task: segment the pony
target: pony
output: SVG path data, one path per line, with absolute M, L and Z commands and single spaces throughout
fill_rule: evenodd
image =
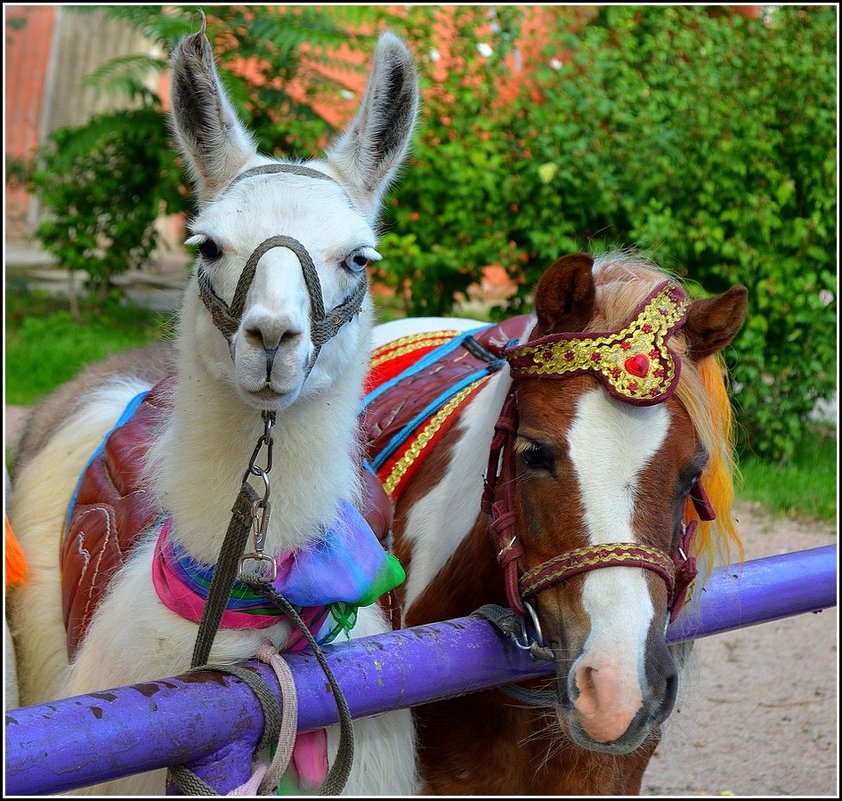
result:
M 193 181 L 199 213 L 190 221 L 188 241 L 199 249 L 180 309 L 174 341 L 118 355 L 87 370 L 36 408 L 16 465 L 10 517 L 29 563 L 30 579 L 10 597 L 22 705 L 180 674 L 188 669 L 197 632 L 196 591 L 166 594 L 180 569 L 207 577 L 216 564 L 231 517 L 253 527 L 254 545 L 242 570 L 300 584 L 299 593 L 334 591 L 342 571 L 322 575 L 317 571 L 329 557 L 357 559 L 359 547 L 371 560 L 368 591 L 385 576 L 385 588 L 403 579 L 359 514 L 365 502 L 357 412 L 367 366 L 373 318 L 365 271 L 369 260 L 378 259 L 376 225 L 383 197 L 407 155 L 418 111 L 419 79 L 405 43 L 388 31 L 379 35 L 364 96 L 352 121 L 320 158 L 295 163 L 262 155 L 237 115 L 220 80 L 203 23 L 202 30 L 181 40 L 171 58 L 171 117 L 173 133 Z M 355 723 L 356 757 L 344 791 L 351 794 L 410 794 L 415 788 L 415 748 L 411 712 L 403 710 Z M 227 664 L 253 657 L 267 640 L 280 651 L 290 646 L 297 632 L 283 615 L 239 625 L 246 611 L 226 610 L 207 662 Z M 382 609 L 352 588 L 360 606 L 342 627 L 357 638 L 389 629 Z M 164 793 L 163 771 L 154 771 L 93 788 L 95 793 L 149 795 Z M 292 790 L 314 790 L 326 765 L 308 768 L 305 760 L 328 761 L 317 746 L 293 755 Z M 85 498 L 78 478 L 83 471 L 123 496 L 112 504 Z M 146 526 L 127 549 L 122 528 L 128 505 L 142 509 Z M 289 598 L 315 633 L 334 627 L 331 604 L 309 618 L 290 590 Z M 110 574 L 107 592 L 92 588 L 100 572 Z M 355 599 L 332 596 L 323 603 L 343 602 L 350 614 Z M 327 734 L 327 754 L 337 751 L 334 726 Z M 81 591 L 66 579 L 75 571 L 86 583 Z M 247 484 L 252 506 L 237 506 Z
M 514 610 L 503 627 L 520 647 L 554 663 L 555 677 L 416 706 L 422 791 L 434 795 L 638 795 L 644 770 L 675 701 L 682 654 L 665 644 L 665 629 L 686 598 L 698 559 L 708 564 L 740 543 L 731 519 L 733 455 L 730 408 L 721 354 L 740 328 L 748 300 L 743 286 L 691 303 L 679 281 L 633 251 L 625 250 L 594 257 L 583 253 L 562 257 L 545 272 L 534 291 L 534 312 L 495 325 L 456 318 L 419 318 L 378 325 L 363 411 L 368 457 L 394 503 L 393 546 L 408 575 L 399 593 L 408 627 L 479 613 L 491 620 L 507 607 Z

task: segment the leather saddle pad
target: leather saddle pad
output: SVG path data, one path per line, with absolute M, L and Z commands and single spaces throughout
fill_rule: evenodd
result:
M 156 430 L 165 422 L 172 409 L 172 394 L 176 378 L 171 377 L 159 383 L 146 394 L 135 398 L 92 456 L 81 475 L 71 502 L 61 546 L 62 596 L 68 655 L 72 659 L 84 637 L 91 619 L 113 576 L 127 561 L 140 539 L 165 513 L 153 500 L 142 476 L 145 459 Z M 364 503 L 361 511 L 382 544 L 387 548 L 392 516 L 392 505 L 376 476 L 368 470 L 363 470 Z M 396 608 L 396 595 L 383 600 L 384 608 L 394 626 L 398 625 L 400 611 Z

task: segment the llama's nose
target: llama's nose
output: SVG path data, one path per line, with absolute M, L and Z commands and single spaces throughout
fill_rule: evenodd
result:
M 279 348 L 292 344 L 302 336 L 302 329 L 289 316 L 267 315 L 253 315 L 247 322 L 244 329 L 245 336 L 252 345 L 263 348 L 267 354 L 267 359 L 271 353 L 273 359 Z

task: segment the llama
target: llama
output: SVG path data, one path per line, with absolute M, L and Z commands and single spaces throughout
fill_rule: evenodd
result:
M 323 156 L 297 165 L 263 156 L 237 117 L 218 75 L 205 29 L 180 41 L 172 56 L 172 126 L 193 181 L 199 211 L 188 227 L 199 253 L 182 303 L 173 350 L 162 344 L 115 357 L 88 370 L 41 405 L 22 444 L 10 516 L 29 563 L 30 579 L 11 599 L 12 625 L 18 651 L 21 703 L 25 705 L 182 673 L 188 669 L 198 626 L 163 604 L 150 577 L 158 533 L 144 531 L 98 604 L 72 660 L 67 653 L 60 564 L 55 558 L 78 475 L 129 402 L 174 371 L 175 378 L 158 394 L 172 409 L 155 432 L 142 466 L 144 491 L 169 518 L 169 540 L 198 565 L 215 565 L 249 458 L 274 413 L 271 514 L 266 510 L 263 556 L 272 560 L 317 546 L 342 510 L 362 504 L 358 411 L 368 361 L 373 314 L 366 288 L 366 262 L 378 258 L 375 227 L 382 198 L 406 157 L 418 110 L 418 82 L 412 58 L 404 44 L 390 32 L 379 37 L 365 94 L 354 119 Z M 414 734 L 409 709 L 355 723 L 356 757 L 345 791 L 350 794 L 411 794 L 415 786 Z M 286 621 L 261 629 L 220 628 L 207 662 L 230 663 L 253 657 L 266 637 L 282 651 L 291 633 Z M 87 789 L 98 793 L 152 795 L 164 792 L 163 772 L 155 771 Z M 389 628 L 377 605 L 360 606 L 352 637 L 381 633 Z M 336 727 L 328 732 L 328 753 L 336 754 Z

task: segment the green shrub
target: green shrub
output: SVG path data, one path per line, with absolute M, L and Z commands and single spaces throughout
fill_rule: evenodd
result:
M 508 73 L 496 54 L 506 45 L 504 24 L 497 33 L 493 55 L 485 63 L 475 48 L 487 35 L 460 28 L 467 67 L 449 72 L 440 85 L 449 102 L 429 98 L 414 165 L 398 189 L 388 228 L 388 262 L 397 286 L 412 280 L 412 312 L 447 312 L 454 295 L 479 278 L 483 265 L 498 262 L 519 282 L 520 290 L 503 314 L 521 309 L 543 270 L 563 252 L 633 245 L 712 294 L 741 282 L 750 290 L 749 318 L 728 354 L 734 382 L 742 449 L 773 460 L 790 458 L 815 402 L 835 389 L 836 137 L 836 15 L 832 7 L 779 7 L 765 21 L 694 7 L 605 6 L 585 25 L 573 24 L 573 10 L 558 8 L 540 64 L 513 100 L 499 101 Z M 482 77 L 480 86 L 469 83 L 471 74 Z M 511 31 L 520 23 L 512 11 Z
M 413 156 L 386 208 L 378 278 L 396 289 L 407 313 L 445 314 L 488 265 L 501 264 L 518 283 L 518 292 L 497 316 L 529 309 L 529 293 L 546 267 L 565 252 L 634 245 L 709 294 L 742 282 L 750 292 L 749 317 L 727 356 L 733 376 L 742 450 L 772 460 L 790 459 L 816 401 L 833 394 L 836 370 L 836 14 L 832 6 L 781 6 L 754 20 L 730 13 L 723 7 L 639 6 L 566 7 L 408 6 L 393 13 L 378 7 L 209 7 L 208 30 L 236 105 L 264 149 L 280 156 L 311 154 L 333 130 L 316 111 L 316 98 L 341 100 L 342 82 L 322 77 L 320 63 L 360 70 L 365 64 L 331 61 L 330 48 L 342 41 L 370 53 L 377 27 L 388 26 L 405 35 L 417 55 L 423 87 L 422 117 Z M 168 46 L 197 25 L 189 8 L 130 6 L 111 9 Z M 66 227 L 64 259 L 82 265 L 109 234 L 98 230 L 68 185 L 63 203 L 89 217 Z M 136 197 L 139 217 L 160 204 L 158 176 L 129 193 L 111 182 L 122 207 Z M 313 87 L 302 104 L 288 95 L 289 82 L 298 77 Z M 451 50 L 446 70 L 438 69 L 434 49 Z M 258 68 L 249 78 L 236 68 L 245 58 Z M 134 233 L 124 245 L 140 249 L 147 240 Z M 537 31 L 525 25 L 536 12 L 543 16 Z M 148 163 L 153 171 L 165 162 L 149 153 Z M 142 98 L 139 83 L 119 79 Z M 160 109 L 153 109 L 161 132 L 165 125 Z M 161 133 L 154 145 L 170 153 Z M 82 178 L 99 165 L 88 160 Z
M 83 127 L 60 129 L 54 132 L 40 152 L 31 180 L 43 203 L 47 214 L 35 233 L 46 249 L 67 269 L 88 271 L 87 287 L 95 301 L 102 302 L 114 290 L 113 277 L 144 264 L 156 246 L 157 234 L 154 224 L 159 215 L 178 210 L 184 206 L 178 190 L 180 182 L 174 156 L 168 146 L 166 131 L 157 110 L 150 108 L 96 116 Z

